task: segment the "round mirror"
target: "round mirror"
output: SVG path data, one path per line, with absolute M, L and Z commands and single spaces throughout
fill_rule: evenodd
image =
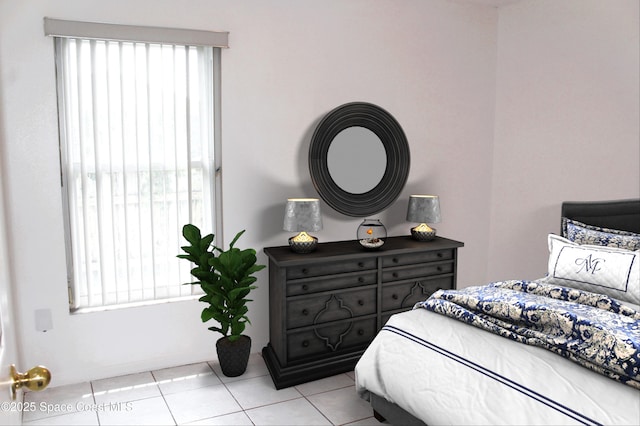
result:
M 337 185 L 346 191 L 356 194 L 360 194 L 370 191 L 378 185 L 384 175 L 386 168 L 386 154 L 384 146 L 375 133 L 364 127 L 355 126 L 344 129 L 334 138 L 329 147 L 327 157 L 327 165 L 329 173 Z
M 382 211 L 396 200 L 405 185 L 408 175 L 410 163 L 409 149 L 406 137 L 399 123 L 386 111 L 376 105 L 360 102 L 356 102 L 343 105 L 331 111 L 321 120 L 312 136 L 309 153 L 309 169 L 314 186 L 323 200 L 338 212 L 351 216 L 366 216 Z

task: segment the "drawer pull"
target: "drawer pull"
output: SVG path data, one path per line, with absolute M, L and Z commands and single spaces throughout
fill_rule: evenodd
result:
M 307 284 L 304 284 L 302 287 L 302 288 L 304 291 L 308 291 L 308 287 L 309 288 Z
M 308 340 L 304 340 L 302 343 L 302 346 L 306 348 L 307 347 L 309 346 L 309 342 Z
M 306 275 L 307 273 L 308 275 L 308 270 L 307 268 L 303 268 L 302 271 L 302 273 Z
M 397 272 L 393 272 L 392 275 L 395 279 L 396 278 L 398 277 L 398 273 Z
M 358 305 L 362 306 L 364 305 L 364 301 L 362 300 L 358 300 Z
M 359 329 L 357 333 L 360 337 L 361 336 L 364 335 L 364 331 L 363 329 Z
M 393 263 L 397 263 L 399 262 L 398 258 L 395 258 L 395 256 L 392 260 Z
M 308 316 L 309 315 L 309 311 L 307 309 L 303 309 L 302 314 L 306 316 Z
M 398 295 L 396 294 L 392 294 L 392 299 L 396 300 L 398 299 Z
M 362 277 L 358 277 L 358 282 L 360 283 L 364 283 L 365 281 L 366 280 Z
M 438 266 L 437 269 L 437 271 L 442 272 L 443 268 L 440 266 Z
M 442 258 L 443 257 L 443 253 L 442 252 L 438 252 L 437 255 L 438 258 Z
M 360 268 L 364 267 L 364 263 L 363 262 L 359 262 L 358 265 Z

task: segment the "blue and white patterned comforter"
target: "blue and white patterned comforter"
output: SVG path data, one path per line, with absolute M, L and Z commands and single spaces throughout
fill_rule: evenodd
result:
M 415 305 L 414 309 L 423 308 L 451 317 L 516 341 L 545 348 L 599 373 L 640 390 L 640 312 L 630 308 L 607 296 L 533 281 L 519 281 L 511 280 L 457 290 L 439 290 L 428 299 Z

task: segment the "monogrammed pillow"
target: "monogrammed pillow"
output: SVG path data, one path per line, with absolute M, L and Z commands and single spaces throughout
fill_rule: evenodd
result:
M 566 286 L 596 293 L 601 293 L 620 300 L 640 304 L 640 252 L 608 247 L 585 245 L 579 245 L 557 235 L 549 234 L 548 241 L 550 254 L 548 264 L 548 276 L 544 279 L 548 283 Z

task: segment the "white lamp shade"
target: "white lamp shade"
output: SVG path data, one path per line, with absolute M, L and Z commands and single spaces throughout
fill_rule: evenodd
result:
M 322 229 L 322 219 L 320 209 L 320 204 L 318 199 L 310 198 L 290 198 L 286 202 L 283 230 L 294 232 L 311 231 L 318 231 Z

